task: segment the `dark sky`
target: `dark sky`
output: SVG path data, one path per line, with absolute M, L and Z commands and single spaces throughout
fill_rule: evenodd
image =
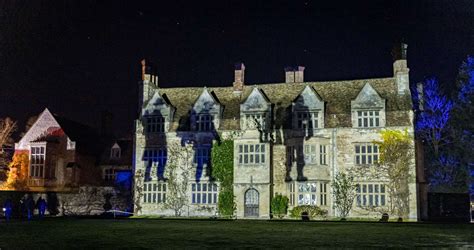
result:
M 246 83 L 284 82 L 283 68 L 288 65 L 306 65 L 305 76 L 306 81 L 354 79 L 392 76 L 391 47 L 402 38 L 408 44 L 408 60 L 412 85 L 428 76 L 437 76 L 448 89 L 453 85 L 459 65 L 469 54 L 474 55 L 474 1 L 402 1 L 331 1 L 196 1 L 156 1 L 148 2 L 102 1 L 0 0 L 0 117 L 9 116 L 23 123 L 28 117 L 39 113 L 46 107 L 57 114 L 98 127 L 101 110 L 113 111 L 117 134 L 121 135 L 133 130 L 133 121 L 136 117 L 140 59 L 145 57 L 153 60 L 158 69 L 159 85 L 163 87 L 186 86 L 231 86 L 233 79 L 233 64 L 240 60 L 246 64 Z

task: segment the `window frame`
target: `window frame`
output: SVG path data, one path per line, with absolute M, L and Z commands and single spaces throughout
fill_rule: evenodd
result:
M 194 154 L 193 163 L 204 166 L 204 165 L 208 166 L 210 165 L 211 155 L 211 145 L 199 145 L 201 146 L 197 146 L 194 150 L 195 153 Z
M 143 185 L 143 196 L 142 200 L 144 204 L 162 204 L 166 203 L 167 194 L 168 190 L 167 183 L 163 181 L 159 181 L 155 182 L 145 182 Z
M 219 188 L 218 187 L 217 183 L 213 182 L 193 182 L 195 183 L 191 183 L 191 204 L 196 205 L 216 205 L 218 201 Z M 211 190 L 208 189 L 211 187 Z
M 145 130 L 147 134 L 157 134 L 166 132 L 165 123 L 166 125 L 166 119 L 164 116 L 158 115 L 146 115 L 145 118 Z
M 151 174 L 153 168 L 156 168 L 157 172 L 157 174 L 159 174 L 159 170 L 165 168 L 168 160 L 168 153 L 166 148 L 164 147 L 149 147 L 144 149 L 142 161 L 144 162 L 146 169 L 151 164 L 150 168 L 150 172 Z M 152 176 L 146 176 L 146 178 L 150 178 L 151 181 Z
M 31 145 L 30 148 L 30 170 L 29 177 L 34 178 L 45 178 L 46 158 L 46 146 L 47 145 L 44 144 L 40 145 Z
M 356 191 L 356 200 L 355 202 L 357 207 L 388 207 L 388 192 L 386 183 L 357 183 L 355 191 Z
M 354 165 L 375 165 L 377 164 L 380 157 L 380 153 L 378 145 L 374 143 L 356 143 L 354 146 Z
M 381 110 L 377 109 L 369 109 L 367 110 L 356 110 L 356 116 L 357 128 L 377 128 L 382 127 L 381 120 L 382 115 L 381 114 Z
M 237 144 L 237 149 L 238 165 L 243 166 L 252 166 L 263 165 L 267 163 L 266 156 L 266 144 L 264 143 L 240 143 L 242 144 Z
M 310 143 L 302 145 L 296 145 L 292 144 L 286 145 L 286 162 L 287 166 L 291 167 L 295 163 L 300 164 L 304 164 L 309 166 L 313 165 L 326 166 L 329 164 L 328 152 L 328 148 L 329 144 L 319 142 L 317 143 Z M 311 157 L 307 155 L 308 150 L 311 151 Z M 311 161 L 307 160 L 308 156 Z
M 248 113 L 244 113 L 245 129 L 257 129 L 258 127 L 259 124 L 261 129 L 265 130 L 267 122 L 267 112 L 246 112 Z M 255 123 L 256 127 L 252 127 L 253 123 L 251 125 L 250 121 L 255 121 L 256 119 L 257 123 Z
M 196 115 L 195 123 L 196 129 L 196 131 L 202 132 L 206 132 L 211 131 L 214 129 L 214 117 L 212 114 L 208 113 L 200 113 Z
M 294 125 L 294 129 L 300 129 L 298 130 L 305 129 L 309 129 L 313 130 L 314 129 L 318 129 L 321 127 L 319 123 L 319 115 L 320 111 L 296 111 L 295 114 L 295 118 L 296 122 Z M 306 120 L 306 127 L 304 126 L 305 122 Z
M 106 168 L 105 170 L 104 168 L 103 176 L 103 180 L 108 181 L 114 181 L 116 178 L 116 169 L 114 168 Z

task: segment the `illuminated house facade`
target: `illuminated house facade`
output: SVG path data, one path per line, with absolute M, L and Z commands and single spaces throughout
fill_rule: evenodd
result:
M 100 171 L 96 165 L 97 161 L 97 154 L 100 149 L 99 137 L 97 133 L 89 127 L 53 114 L 46 108 L 39 116 L 36 121 L 19 142 L 15 144 L 15 154 L 26 154 L 28 158 L 28 168 L 27 173 L 26 188 L 31 191 L 67 191 L 72 189 L 81 185 L 96 185 L 100 183 L 101 179 Z
M 270 218 L 270 201 L 276 193 L 289 197 L 290 208 L 301 205 L 315 205 L 327 210 L 329 216 L 337 216 L 339 212 L 334 210 L 331 184 L 336 173 L 345 172 L 353 176 L 357 184 L 357 194 L 350 217 L 381 217 L 372 208 L 389 206 L 389 195 L 386 186 L 387 180 L 376 177 L 379 149 L 372 141 L 380 139 L 380 131 L 384 129 L 407 130 L 412 138 L 414 133 L 412 107 L 409 86 L 409 78 L 406 57 L 400 55 L 394 63 L 394 76 L 385 78 L 322 82 L 304 82 L 304 67 L 285 68 L 285 83 L 244 85 L 245 67 L 242 63 L 235 66 L 235 81 L 228 87 L 212 87 L 161 88 L 158 84 L 158 79 L 151 68 L 142 61 L 142 101 L 140 118 L 136 121 L 135 150 L 135 189 L 136 213 L 143 215 L 175 215 L 166 204 L 169 193 L 165 172 L 169 155 L 168 146 L 176 142 L 192 143 L 194 150 L 193 162 L 192 179 L 187 188 L 186 205 L 181 213 L 190 216 L 214 216 L 216 212 L 219 183 L 212 182 L 210 160 L 211 145 L 218 135 L 222 138 L 231 138 L 234 142 L 234 180 L 233 185 L 236 207 L 236 218 Z M 417 220 L 417 199 L 415 175 L 415 158 L 409 168 L 414 180 L 409 180 L 409 219 Z

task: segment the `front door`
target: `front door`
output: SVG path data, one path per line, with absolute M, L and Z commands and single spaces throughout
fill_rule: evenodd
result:
M 245 203 L 244 216 L 247 217 L 258 217 L 259 215 L 259 195 L 258 191 L 252 188 L 253 189 L 248 189 L 245 194 Z

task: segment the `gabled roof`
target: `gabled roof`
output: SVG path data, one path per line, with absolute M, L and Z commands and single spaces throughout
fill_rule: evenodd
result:
M 218 99 L 208 92 L 207 87 L 204 87 L 204 89 L 195 102 L 193 106 L 193 110 L 198 113 L 203 112 L 215 112 L 219 111 L 220 105 Z
M 311 110 L 318 109 L 320 110 L 324 109 L 324 103 L 321 98 L 315 91 L 313 88 L 307 85 L 303 90 L 293 102 L 295 110 L 296 109 L 304 109 Z
M 325 102 L 325 127 L 351 127 L 351 101 L 355 99 L 366 83 L 370 83 L 373 88 L 382 98 L 386 99 L 386 114 L 387 126 L 398 125 L 410 125 L 410 118 L 406 111 L 412 110 L 411 96 L 407 95 L 402 96 L 398 95 L 395 79 L 391 77 L 387 78 L 322 82 L 287 83 L 261 84 L 257 85 L 259 89 L 268 99 L 274 106 L 274 118 L 276 122 L 284 123 L 288 119 L 287 114 L 292 111 L 287 109 L 291 106 L 294 99 L 303 91 L 306 86 L 312 87 Z M 226 87 L 219 87 L 207 88 L 218 97 L 223 109 L 221 122 L 219 128 L 223 130 L 229 130 L 240 129 L 240 105 L 254 90 L 254 86 L 245 85 L 241 94 L 235 94 L 232 86 Z M 183 87 L 179 88 L 160 88 L 160 93 L 167 96 L 170 102 L 176 109 L 176 111 L 170 129 L 172 131 L 190 129 L 185 126 L 179 126 L 184 120 L 189 119 L 189 112 L 195 101 L 202 92 L 203 87 Z
M 351 101 L 351 104 L 352 108 L 383 108 L 385 105 L 385 101 L 370 84 L 371 83 L 366 83 L 355 99 Z
M 27 149 L 27 143 L 40 140 L 51 140 L 55 137 L 65 135 L 72 141 L 76 142 L 76 148 L 79 152 L 88 153 L 96 153 L 98 149 L 98 141 L 100 138 L 98 133 L 93 128 L 54 114 L 53 114 L 46 108 L 39 116 L 35 123 L 31 127 L 17 145 L 17 149 Z
M 270 100 L 266 97 L 264 93 L 256 87 L 254 87 L 252 91 L 241 105 L 241 109 L 245 111 L 257 111 L 268 110 L 268 109 L 271 104 Z
M 143 115 L 152 114 L 155 112 L 160 111 L 163 107 L 167 108 L 172 107 L 168 99 L 164 97 L 160 94 L 159 89 L 156 89 L 153 96 L 152 97 L 147 103 L 145 107 L 142 112 Z

